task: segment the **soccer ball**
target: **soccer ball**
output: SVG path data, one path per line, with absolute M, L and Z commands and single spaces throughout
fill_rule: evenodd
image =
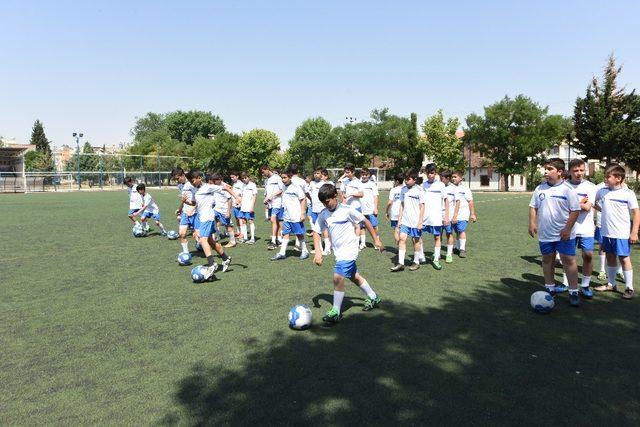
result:
M 191 253 L 187 252 L 183 252 L 178 255 L 177 260 L 180 265 L 185 266 L 191 264 L 192 257 Z
M 530 300 L 530 304 L 533 310 L 538 313 L 548 313 L 554 308 L 555 304 L 553 296 L 549 293 L 545 291 L 535 291 L 531 296 Z
M 167 232 L 167 238 L 170 240 L 175 240 L 179 237 L 177 232 L 173 230 L 171 230 Z
M 198 240 L 195 245 L 196 250 L 198 251 L 202 251 L 202 246 Z
M 134 237 L 141 237 L 145 236 L 146 232 L 142 227 L 143 226 L 135 225 L 132 230 L 132 233 Z
M 312 321 L 312 313 L 307 305 L 296 305 L 291 308 L 288 315 L 289 327 L 293 329 L 300 330 L 308 329 L 311 325 Z
M 205 281 L 205 276 L 204 272 L 205 266 L 195 266 L 191 271 L 191 276 L 194 283 L 201 283 Z

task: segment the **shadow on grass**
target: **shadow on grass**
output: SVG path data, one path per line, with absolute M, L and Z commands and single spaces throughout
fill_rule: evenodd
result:
M 577 310 L 560 303 L 550 315 L 537 315 L 529 309 L 529 295 L 540 288 L 538 275 L 524 275 L 520 279 L 505 277 L 490 284 L 490 288 L 451 294 L 429 307 L 390 301 L 371 312 L 363 313 L 356 309 L 349 310 L 340 324 L 329 329 L 316 326 L 305 332 L 284 331 L 246 343 L 246 357 L 240 369 L 230 370 L 223 365 L 202 363 L 194 366 L 190 374 L 177 382 L 174 397 L 180 410 L 167 413 L 159 421 L 164 424 L 218 425 L 297 425 L 369 425 L 510 424 L 531 425 L 544 423 L 586 425 L 609 424 L 632 425 L 640 422 L 638 372 L 636 356 L 640 352 L 638 303 L 629 304 L 609 298 L 596 298 Z M 324 309 L 330 306 L 331 294 L 319 294 L 313 301 Z

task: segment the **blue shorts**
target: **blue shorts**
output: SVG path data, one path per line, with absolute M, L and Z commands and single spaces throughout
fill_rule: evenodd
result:
M 237 219 L 241 217 L 240 216 L 241 211 L 239 207 L 232 207 L 232 212 L 233 216 Z
M 193 228 L 194 230 L 199 229 L 200 225 L 201 222 L 198 214 L 195 214 L 194 217 L 195 218 L 193 221 Z
M 160 221 L 160 214 L 158 213 L 154 214 L 151 212 L 146 211 L 141 214 L 141 218 L 143 219 L 152 218 L 157 221 Z
M 447 225 L 443 225 L 441 229 L 441 233 L 445 233 L 449 235 L 452 234 L 453 231 L 451 223 Z
M 422 233 L 421 229 L 408 227 L 404 225 L 401 225 L 400 230 L 400 234 L 405 234 L 410 237 L 415 238 L 420 238 L 422 234 Z
M 367 214 L 369 215 L 364 215 L 367 220 L 371 223 L 372 227 L 376 227 L 378 226 L 378 222 L 377 215 L 371 214 Z M 364 223 L 360 223 L 361 228 L 362 227 L 364 227 Z
M 550 242 L 539 242 L 539 246 L 542 255 L 556 254 L 554 253 L 557 252 L 562 255 L 576 256 L 576 243 L 575 239 L 570 239 L 562 242 L 562 240 Z
M 576 237 L 576 246 L 582 250 L 582 252 L 593 252 L 595 243 L 594 238 L 595 237 Z
M 468 225 L 468 221 L 459 221 L 455 224 L 453 224 L 453 229 L 454 229 L 456 233 L 461 233 L 466 231 Z
M 438 226 L 424 225 L 422 231 L 424 232 L 422 233 L 427 233 L 431 234 L 435 236 L 440 236 L 441 232 L 441 227 L 443 226 Z
M 284 221 L 286 222 L 283 222 L 282 234 L 284 235 L 288 235 L 292 234 L 297 235 L 303 235 L 305 232 L 304 222 L 290 222 Z
M 250 212 L 240 211 L 238 216 L 236 217 L 238 218 L 248 220 L 254 220 L 255 218 L 255 212 Z
M 339 275 L 345 278 L 349 278 L 349 279 L 353 278 L 358 271 L 355 259 L 348 261 L 344 260 L 342 261 L 337 261 L 334 268 L 334 273 Z
M 600 227 L 596 227 L 595 230 L 594 237 L 595 241 L 597 241 L 600 245 L 602 242 L 601 230 Z
M 231 218 L 229 217 L 224 216 L 224 214 L 217 212 L 215 212 L 215 217 L 217 221 L 219 221 L 222 226 L 227 226 L 231 224 Z
M 397 229 L 398 222 L 397 220 L 390 220 L 391 228 L 395 229 L 396 227 Z
M 205 222 L 200 222 L 199 225 L 198 230 L 200 238 L 204 238 L 212 236 L 215 233 L 216 229 L 215 225 L 215 221 L 203 221 Z
M 313 212 L 310 213 L 310 214 L 312 222 L 313 223 L 315 224 L 319 215 L 319 213 Z
M 269 215 L 271 218 L 276 217 L 278 221 L 282 221 L 283 219 L 284 213 L 284 209 L 282 208 L 271 208 L 270 211 Z
M 138 209 L 129 209 L 128 211 L 128 215 L 132 215 L 138 211 L 140 210 Z
M 630 256 L 631 251 L 631 247 L 629 239 L 621 239 L 605 237 L 603 235 L 601 246 L 602 250 L 607 253 L 613 253 L 617 256 L 621 257 L 625 257 Z
M 185 212 L 181 213 L 180 222 L 180 226 L 188 226 L 188 228 L 195 228 L 194 226 L 197 215 L 187 216 Z

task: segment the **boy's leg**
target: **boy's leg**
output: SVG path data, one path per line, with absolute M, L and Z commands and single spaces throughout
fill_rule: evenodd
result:
M 157 226 L 161 229 L 162 234 L 165 235 L 167 234 L 165 229 L 162 223 L 158 220 L 155 221 L 155 222 Z
M 237 246 L 236 245 L 236 240 L 234 228 L 232 225 L 231 221 L 228 221 L 226 228 L 229 239 L 229 242 L 224 246 L 228 248 L 233 247 Z
M 414 271 L 420 268 L 420 263 L 422 256 L 422 251 L 421 240 L 418 238 L 413 237 L 415 238 L 412 238 L 414 251 L 414 257 L 412 265 L 409 268 L 410 271 Z
M 366 279 L 356 272 L 356 273 L 350 280 L 360 288 L 367 296 L 363 307 L 363 311 L 369 311 L 376 307 L 380 304 L 381 300 L 374 290 L 371 288 Z
M 271 243 L 274 247 L 276 244 L 276 238 L 278 234 L 278 220 L 276 215 L 274 214 L 273 213 L 271 217 L 270 217 L 272 233 L 271 234 Z
M 633 273 L 631 260 L 630 256 L 620 256 L 619 258 L 621 266 L 622 266 L 625 284 L 625 290 L 623 294 L 623 298 L 628 299 L 632 299 L 635 295 L 635 291 L 633 285 Z
M 304 234 L 297 234 L 296 236 L 297 242 L 300 248 L 301 252 L 300 259 L 305 259 L 309 257 L 309 251 L 308 251 Z
M 362 227 L 360 227 L 360 240 L 359 247 L 360 249 L 364 249 L 366 246 L 366 238 L 365 229 Z
M 328 322 L 335 323 L 339 321 L 342 317 L 341 312 L 341 308 L 345 293 L 344 277 L 334 272 L 333 279 L 334 290 L 333 297 L 333 303 L 332 307 L 326 314 L 323 318 L 323 321 Z
M 248 239 L 247 232 L 247 228 L 246 221 L 244 218 L 240 218 L 242 219 L 239 219 L 240 227 L 241 239 L 246 240 Z
M 255 224 L 253 219 L 249 219 L 250 233 L 250 241 L 253 242 L 255 241 Z M 245 226 L 245 235 L 246 233 L 246 224 Z
M 600 267 L 598 277 L 599 280 L 605 280 L 607 279 L 606 268 L 606 254 L 604 250 L 600 246 L 599 253 Z
M 225 253 L 224 249 L 221 244 L 217 241 L 213 235 L 209 237 L 211 238 L 212 246 L 214 249 L 222 259 L 223 260 L 222 265 L 222 272 L 226 272 L 229 266 L 231 261 L 231 257 L 230 257 Z
M 556 254 L 554 252 L 549 254 L 543 254 L 542 259 L 542 266 L 545 285 L 546 290 L 551 293 L 554 293 L 555 285 L 554 273 L 555 265 L 555 258 Z
M 399 237 L 398 248 L 398 255 L 397 264 L 390 269 L 394 272 L 404 270 L 404 265 L 406 253 L 406 241 L 408 236 L 404 233 L 400 233 Z
M 466 257 L 466 231 L 461 231 L 458 236 L 458 242 L 459 256 L 462 258 Z
M 454 237 L 453 232 L 448 232 L 446 233 L 447 239 L 447 248 L 446 261 L 448 262 L 452 262 L 452 258 L 455 241 Z
M 271 260 L 280 260 L 285 258 L 286 256 L 286 250 L 289 243 L 289 234 L 282 235 L 282 239 L 279 252 L 273 257 L 272 256 Z
M 593 251 L 583 250 L 582 253 L 583 264 L 581 285 L 583 288 L 586 287 L 588 288 L 590 285 L 591 276 L 593 272 Z
M 179 228 L 179 233 L 180 243 L 182 248 L 182 252 L 189 252 L 188 245 L 188 241 L 186 237 L 187 232 L 188 228 L 188 225 L 180 225 Z
M 441 236 L 439 235 L 434 235 L 434 252 L 433 257 L 434 261 L 439 261 L 441 254 Z

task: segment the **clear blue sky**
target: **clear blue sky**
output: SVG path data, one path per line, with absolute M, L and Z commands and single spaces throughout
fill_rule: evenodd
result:
M 137 116 L 150 112 L 196 109 L 209 110 L 221 116 L 230 131 L 240 132 L 259 127 L 275 131 L 285 145 L 298 124 L 308 117 L 323 116 L 335 125 L 343 124 L 345 116 L 367 119 L 372 108 L 389 107 L 392 113 L 406 115 L 416 111 L 420 121 L 442 107 L 446 114 L 462 118 L 505 96 L 522 93 L 549 107 L 551 112 L 570 115 L 575 97 L 583 94 L 592 74 L 600 75 L 609 53 L 614 52 L 623 69 L 621 80 L 630 88 L 640 88 L 640 1 L 485 1 L 430 2 L 426 1 L 181 1 L 0 1 L 0 135 L 27 143 L 35 118 L 44 122 L 46 134 L 55 144 L 72 143 L 71 132 L 81 130 L 95 146 L 131 140 L 129 132 Z

